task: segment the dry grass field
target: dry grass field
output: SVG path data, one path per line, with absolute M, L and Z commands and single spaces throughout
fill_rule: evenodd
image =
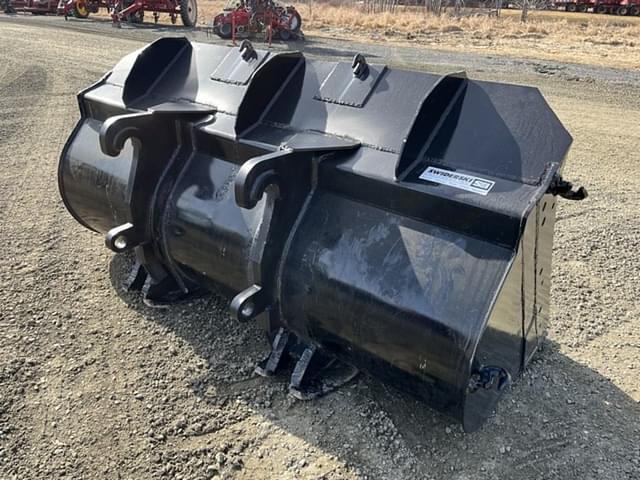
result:
M 363 4 L 337 0 L 328 1 L 291 2 L 301 13 L 303 20 L 303 30 L 306 35 L 350 41 L 365 41 L 451 51 L 462 51 L 522 58 L 550 60 L 627 69 L 640 69 L 640 17 L 621 17 L 614 15 L 597 15 L 589 13 L 569 13 L 558 11 L 530 11 L 527 23 L 520 22 L 520 11 L 504 9 L 499 19 L 490 15 L 487 9 L 466 9 L 458 17 L 451 11 L 438 16 L 415 7 L 399 7 L 396 13 L 367 13 Z M 199 0 L 199 24 L 206 25 L 230 2 L 223 0 Z M 160 23 L 170 23 L 167 15 L 161 15 Z M 106 11 L 101 11 L 97 16 L 108 17 Z
M 519 21 L 520 12 L 515 10 L 503 10 L 500 18 L 490 17 L 487 10 L 467 9 L 459 17 L 447 12 L 439 17 L 414 7 L 401 8 L 397 13 L 367 14 L 361 4 L 340 5 L 335 1 L 331 3 L 310 2 L 294 3 L 303 16 L 303 30 L 307 35 L 363 41 L 385 42 L 453 51 L 463 51 L 527 58 L 545 59 L 632 69 L 640 68 L 640 17 L 629 17 L 544 11 L 531 11 L 527 24 Z M 217 0 L 199 0 L 199 22 L 208 23 L 228 2 Z

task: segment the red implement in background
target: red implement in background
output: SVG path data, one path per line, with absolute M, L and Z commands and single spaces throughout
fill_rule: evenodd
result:
M 184 26 L 191 27 L 195 26 L 197 21 L 197 5 L 196 0 L 60 0 L 58 7 L 58 13 L 66 17 L 71 16 L 78 18 L 87 18 L 90 13 L 97 13 L 100 8 L 106 8 L 111 15 L 115 26 L 120 26 L 121 22 L 142 23 L 144 19 L 144 11 L 152 12 L 154 20 L 157 24 L 160 13 L 168 13 L 174 25 L 179 15 Z
M 5 13 L 24 12 L 32 13 L 33 15 L 56 14 L 57 0 L 10 0 L 5 6 Z M 0 2 L 1 5 L 4 2 Z
M 256 34 L 263 33 L 270 43 L 272 37 L 284 40 L 295 39 L 301 35 L 302 18 L 294 6 L 282 6 L 271 0 L 242 0 L 227 8 L 215 17 L 213 23 L 213 32 L 222 38 L 235 40 L 248 38 Z
M 623 16 L 629 15 L 634 16 L 640 15 L 640 0 L 557 0 L 551 4 L 551 8 L 562 9 L 568 12 L 591 12 L 601 14 L 615 14 Z

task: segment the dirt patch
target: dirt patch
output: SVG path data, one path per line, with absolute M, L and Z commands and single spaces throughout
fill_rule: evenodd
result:
M 130 478 L 429 479 L 637 479 L 640 466 L 640 394 L 637 381 L 640 349 L 638 247 L 640 242 L 639 165 L 640 107 L 637 84 L 583 83 L 566 82 L 562 71 L 551 75 L 511 73 L 483 72 L 484 78 L 537 84 L 576 139 L 567 163 L 566 177 L 588 186 L 591 196 L 583 203 L 559 202 L 550 339 L 545 348 L 499 406 L 498 412 L 480 432 L 466 436 L 458 426 L 425 406 L 365 376 L 317 402 L 297 402 L 286 395 L 286 378 L 262 379 L 252 373 L 254 364 L 268 349 L 260 331 L 252 325 L 239 325 L 226 314 L 226 299 L 213 295 L 161 310 L 147 308 L 136 295 L 123 292 L 120 283 L 127 268 L 127 258 L 113 257 L 103 246 L 102 238 L 83 229 L 67 214 L 56 190 L 57 157 L 78 116 L 75 92 L 97 79 L 124 54 L 141 46 L 141 42 L 74 31 L 2 22 L 0 32 L 0 155 L 2 162 L 0 208 L 3 237 L 0 250 L 0 478 Z M 316 43 L 316 54 L 333 55 L 331 49 Z M 400 53 L 389 48 L 382 60 L 392 59 Z M 68 48 L 60 56 L 60 45 L 79 45 L 83 48 Z

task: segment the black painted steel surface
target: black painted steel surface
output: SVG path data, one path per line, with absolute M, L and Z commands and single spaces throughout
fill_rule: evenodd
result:
M 260 319 L 271 336 L 276 354 L 292 338 L 307 351 L 342 360 L 420 397 L 473 430 L 481 425 L 512 378 L 521 372 L 541 342 L 548 316 L 553 225 L 559 172 L 572 139 L 535 88 L 468 80 L 462 73 L 441 76 L 370 65 L 360 55 L 351 63 L 307 60 L 300 53 L 257 51 L 246 42 L 238 50 L 166 37 L 124 58 L 108 75 L 78 96 L 82 117 L 61 155 L 59 174 L 60 192 L 69 211 L 86 227 L 106 235 L 107 246 L 118 253 L 133 248 L 147 276 L 146 295 L 161 300 L 205 288 L 220 289 L 234 297 L 230 307 L 239 320 Z M 293 374 L 305 377 L 306 363 Z

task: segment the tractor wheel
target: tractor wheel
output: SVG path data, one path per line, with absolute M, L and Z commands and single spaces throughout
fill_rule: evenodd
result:
M 629 14 L 633 16 L 638 16 L 640 13 L 640 9 L 639 7 L 634 5 L 630 9 Z
M 197 4 L 196 0 L 180 0 L 180 13 L 182 22 L 184 26 L 188 27 L 192 27 L 196 26 L 197 20 Z
M 223 39 L 230 39 L 232 36 L 232 27 L 231 23 L 221 23 L 219 27 L 218 28 L 218 36 Z
M 300 14 L 295 10 L 287 12 L 287 14 L 290 18 L 290 28 L 291 32 L 296 33 L 300 31 L 302 24 L 302 20 Z
M 625 6 L 620 6 L 617 11 L 616 13 L 621 16 L 625 16 L 629 13 L 629 9 Z
M 603 14 L 607 13 L 607 7 L 604 5 L 598 5 L 595 10 L 595 12 L 599 14 Z
M 584 4 L 580 4 L 579 6 L 578 4 L 577 10 L 578 12 L 583 13 L 587 11 L 587 6 Z
M 89 14 L 90 13 L 87 5 L 85 1 L 81 0 L 79 0 L 75 2 L 73 9 L 73 14 L 75 18 L 85 19 L 88 18 Z
M 569 3 L 566 8 L 568 12 L 572 12 L 572 13 L 577 11 L 577 5 L 574 3 Z
M 281 40 L 286 41 L 290 39 L 291 37 L 291 31 L 286 29 L 280 29 L 278 32 L 279 37 Z

